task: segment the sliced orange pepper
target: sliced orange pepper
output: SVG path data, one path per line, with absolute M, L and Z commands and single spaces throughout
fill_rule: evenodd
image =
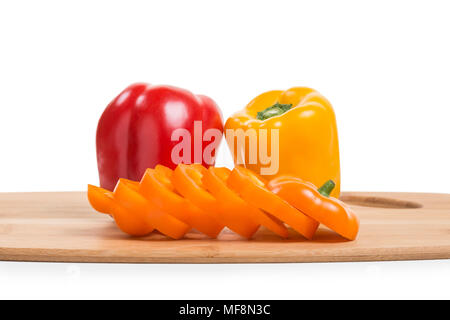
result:
M 241 205 L 243 201 L 231 190 L 227 188 L 225 184 L 216 174 L 222 175 L 229 175 L 230 171 L 226 168 L 214 168 L 210 167 L 210 169 L 204 171 L 202 178 L 202 183 L 205 189 L 209 191 L 215 198 L 223 220 L 224 222 L 230 229 L 244 237 L 251 238 L 258 229 L 260 225 L 253 219 L 251 219 L 250 215 L 243 211 Z M 221 194 L 221 190 L 225 193 Z M 220 194 L 220 198 L 216 196 Z M 226 197 L 227 195 L 232 197 Z
M 227 181 L 227 185 L 233 189 L 248 203 L 261 209 L 273 215 L 290 226 L 298 232 L 308 239 L 312 238 L 319 225 L 320 224 L 292 206 L 277 195 L 267 189 L 267 182 L 261 177 L 248 169 L 239 166 L 234 168 Z
M 98 187 L 92 185 L 88 185 L 88 198 L 92 207 L 99 212 L 111 214 L 120 230 L 132 236 L 145 236 L 152 232 L 154 228 L 146 222 L 144 218 L 134 216 L 133 213 L 121 206 L 114 198 L 113 193 L 108 190 Z
M 152 169 L 147 169 L 140 183 L 139 192 L 146 198 L 158 206 L 164 211 L 201 232 L 212 238 L 216 238 L 223 227 L 217 220 L 174 191 L 174 187 L 170 179 L 173 173 L 172 169 L 159 165 Z
M 348 240 L 352 240 L 356 239 L 359 229 L 359 220 L 356 214 L 342 202 L 335 198 L 328 197 L 330 192 L 334 187 L 334 182 L 328 180 L 321 188 L 317 189 L 313 184 L 306 182 L 299 178 L 287 176 L 280 176 L 270 181 L 268 187 L 270 190 L 310 217 L 323 224 Z
M 159 164 L 155 166 L 154 170 L 155 170 L 159 177 L 166 177 L 170 180 L 173 174 L 173 170 L 170 168 L 163 165 L 159 165 Z M 173 191 L 174 189 L 174 187 L 171 181 L 163 180 L 161 180 L 165 182 L 166 186 L 172 188 Z
M 237 216 L 232 212 L 227 211 L 229 208 L 223 207 L 212 194 L 207 191 L 202 181 L 203 176 L 207 173 L 207 169 L 202 166 L 196 165 L 191 165 L 179 164 L 174 171 L 172 179 L 175 187 L 178 192 L 188 199 L 194 204 L 206 212 L 210 212 L 220 222 L 236 233 L 246 238 L 250 238 L 256 231 L 258 227 L 256 223 L 247 218 L 247 219 Z
M 174 239 L 178 239 L 184 236 L 184 235 L 190 228 L 188 225 L 180 221 L 174 217 L 166 213 L 139 193 L 139 185 L 136 185 L 135 183 L 125 179 L 119 179 L 119 180 L 114 191 L 114 199 L 130 213 L 129 218 L 143 221 L 146 224 L 155 228 L 162 233 Z
M 172 177 L 172 182 L 177 192 L 201 209 L 213 216 L 218 222 L 221 222 L 220 212 L 217 209 L 217 203 L 215 198 L 203 188 L 201 179 L 207 168 L 191 165 L 179 164 L 174 171 Z
M 114 204 L 112 192 L 103 188 L 88 184 L 88 199 L 91 205 L 96 211 L 107 214 L 111 214 L 110 213 L 111 208 Z
M 194 164 L 189 165 L 183 164 L 179 164 L 173 172 L 172 179 L 173 184 L 178 193 L 185 197 L 189 199 L 191 198 L 196 200 L 195 203 L 201 203 L 203 207 L 209 208 L 216 205 L 215 198 L 202 187 L 201 179 L 206 170 L 203 166 Z M 213 211 L 211 214 L 215 214 Z
M 150 225 L 146 221 L 139 217 L 135 217 L 131 211 L 125 208 L 118 204 L 111 207 L 111 214 L 113 217 L 116 224 L 120 230 L 132 236 L 136 236 L 138 237 L 147 235 L 154 231 L 154 228 Z
M 139 190 L 139 182 L 137 181 L 130 180 L 128 179 L 122 178 L 121 177 L 120 182 L 127 185 L 127 187 L 131 188 L 132 190 L 137 191 Z M 116 187 L 117 189 L 117 184 Z
M 273 219 L 257 208 L 248 204 L 235 192 L 226 185 L 226 182 L 231 172 L 229 169 L 225 168 L 210 167 L 203 176 L 202 181 L 208 191 L 217 199 L 228 214 L 233 215 L 233 219 L 240 219 L 244 221 L 248 218 L 252 221 L 256 222 L 256 225 L 262 225 L 273 232 L 284 238 L 288 238 L 288 231 L 282 222 Z M 249 230 L 251 230 L 251 223 L 247 223 L 249 226 Z

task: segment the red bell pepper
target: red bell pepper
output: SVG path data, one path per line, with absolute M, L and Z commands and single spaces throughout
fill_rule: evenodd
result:
M 221 113 L 214 101 L 208 97 L 201 95 L 195 95 L 186 90 L 169 86 L 154 86 L 142 83 L 138 83 L 130 86 L 117 96 L 106 108 L 99 121 L 96 138 L 98 167 L 101 187 L 112 191 L 120 177 L 132 180 L 139 180 L 147 168 L 154 168 L 158 163 L 174 169 L 179 162 L 190 163 L 201 163 L 206 166 L 214 165 L 216 150 L 220 142 L 223 130 L 223 123 Z M 188 144 L 190 150 L 183 149 L 180 153 L 182 159 L 172 157 L 174 147 L 180 144 L 183 137 L 178 134 L 173 135 L 176 129 L 189 134 L 192 138 L 183 142 Z M 205 134 L 209 129 L 217 129 L 218 135 Z M 211 152 L 212 157 L 208 158 L 203 157 L 205 149 Z

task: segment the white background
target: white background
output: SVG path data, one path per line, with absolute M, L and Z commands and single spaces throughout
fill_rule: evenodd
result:
M 87 183 L 98 183 L 95 153 L 95 132 L 98 119 L 107 103 L 130 83 L 141 81 L 157 84 L 170 84 L 211 96 L 221 108 L 225 119 L 262 91 L 303 85 L 316 88 L 332 102 L 337 115 L 341 152 L 343 190 L 439 192 L 450 193 L 449 100 L 450 72 L 450 5 L 444 1 L 104 1 L 1 1 L 0 7 L 0 192 L 84 190 Z M 193 298 L 234 298 L 367 297 L 450 297 L 447 289 L 450 283 L 450 263 L 430 262 L 347 264 L 208 266 L 121 266 L 0 263 L 0 297 L 31 297 L 38 293 L 45 297 L 145 297 L 178 298 L 189 297 L 177 285 L 178 280 L 190 286 Z M 227 148 L 222 144 L 218 164 L 232 165 Z M 111 286 L 111 281 L 118 281 L 124 288 Z

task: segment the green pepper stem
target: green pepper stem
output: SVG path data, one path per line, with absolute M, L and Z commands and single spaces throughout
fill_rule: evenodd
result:
M 335 187 L 336 185 L 334 181 L 333 180 L 329 180 L 325 182 L 318 190 L 319 193 L 326 197 L 329 197 L 330 195 L 330 194 Z
M 272 117 L 280 115 L 288 111 L 292 106 L 292 104 L 281 104 L 277 102 L 273 105 L 257 113 L 257 119 L 260 120 L 265 120 Z

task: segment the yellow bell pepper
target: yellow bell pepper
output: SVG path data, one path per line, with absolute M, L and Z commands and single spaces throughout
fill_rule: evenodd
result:
M 261 175 L 261 169 L 268 166 L 267 159 L 262 158 L 262 154 L 270 152 L 273 141 L 269 140 L 266 147 L 259 144 L 262 136 L 261 129 L 278 129 L 278 172 L 264 176 L 269 179 L 283 175 L 295 176 L 319 186 L 331 179 L 336 183 L 336 187 L 330 196 L 338 197 L 340 193 L 340 167 L 338 138 L 335 114 L 329 101 L 315 90 L 305 87 L 295 87 L 285 91 L 268 91 L 258 96 L 249 103 L 246 108 L 230 117 L 225 124 L 225 134 L 236 164 L 242 165 Z M 249 129 L 254 129 L 258 140 L 257 147 L 257 155 L 250 154 L 250 143 L 238 143 L 238 139 L 234 132 L 239 129 L 245 132 Z M 271 136 L 266 130 L 266 137 Z

